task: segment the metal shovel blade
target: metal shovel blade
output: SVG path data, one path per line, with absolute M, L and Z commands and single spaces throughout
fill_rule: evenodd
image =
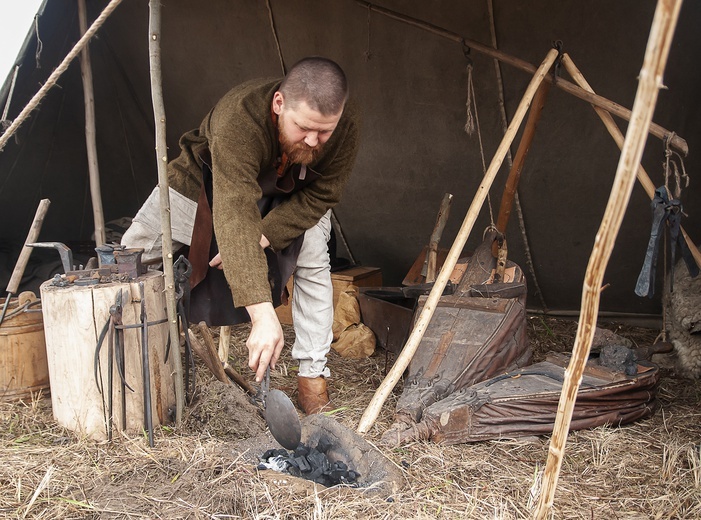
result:
M 293 450 L 297 448 L 301 441 L 301 424 L 294 405 L 288 396 L 283 392 L 274 388 L 268 392 L 265 401 L 265 416 L 268 427 L 272 435 L 280 445 L 289 450 Z

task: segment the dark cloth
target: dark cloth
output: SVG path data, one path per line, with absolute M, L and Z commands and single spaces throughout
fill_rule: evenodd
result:
M 201 240 L 193 241 L 188 255 L 193 267 L 191 299 L 189 319 L 196 324 L 203 321 L 210 326 L 231 325 L 248 321 L 249 315 L 244 307 L 235 307 L 231 293 L 223 271 L 209 266 L 208 261 L 219 252 L 216 237 L 211 228 L 212 224 L 210 209 L 212 205 L 212 173 L 204 153 L 205 161 L 203 168 L 203 185 L 198 202 L 198 212 L 194 228 L 196 233 L 207 236 Z M 266 169 L 259 175 L 258 182 L 262 190 L 262 196 L 258 203 L 259 212 L 264 216 L 281 203 L 291 194 L 302 189 L 308 184 L 318 179 L 319 175 L 307 167 L 300 179 L 300 166 L 296 165 L 287 170 L 281 178 L 273 168 Z M 268 269 L 268 282 L 271 288 L 272 302 L 275 307 L 288 301 L 286 285 L 295 269 L 298 255 L 303 243 L 304 235 L 300 236 L 278 253 L 267 247 L 265 252 Z

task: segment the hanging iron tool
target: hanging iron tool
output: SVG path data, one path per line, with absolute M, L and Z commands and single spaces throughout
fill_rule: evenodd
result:
M 189 328 L 190 296 L 190 278 L 192 271 L 192 265 L 182 254 L 173 265 L 174 275 L 176 306 L 177 315 L 185 338 L 185 353 L 187 365 L 184 376 L 184 381 L 186 392 L 186 402 L 191 403 L 194 397 L 195 391 L 195 366 L 193 353 L 188 332 Z M 166 359 L 167 359 L 170 347 L 170 342 L 166 349 Z
M 144 421 L 147 432 L 150 447 L 154 447 L 153 430 L 153 422 L 151 400 L 150 366 L 148 346 L 148 325 L 146 313 L 146 307 L 144 285 L 144 281 L 139 281 L 139 291 L 141 302 L 140 320 L 142 327 L 142 339 L 141 343 L 142 353 L 142 371 L 144 391 Z
M 120 378 L 121 402 L 121 425 L 122 429 L 126 429 L 126 388 L 133 392 L 135 391 L 126 383 L 125 368 L 125 356 L 124 327 L 122 318 L 123 312 L 123 291 L 120 289 L 117 295 L 115 305 L 110 308 L 110 314 L 114 327 L 114 354 L 117 367 L 117 371 Z
M 94 376 L 97 388 L 103 399 L 103 409 L 108 440 L 112 439 L 113 415 L 113 367 L 116 360 L 118 377 L 120 377 L 122 410 L 121 411 L 121 427 L 126 429 L 126 387 L 134 393 L 134 389 L 126 382 L 125 372 L 124 341 L 122 316 L 123 306 L 123 293 L 120 289 L 115 298 L 115 303 L 109 308 L 109 315 L 98 337 L 94 357 Z M 104 388 L 100 360 L 101 349 L 106 337 L 108 342 L 108 374 L 107 403 L 105 403 Z
M 692 278 L 698 275 L 699 269 L 687 244 L 680 232 L 681 217 L 683 210 L 681 203 L 678 199 L 670 199 L 668 191 L 664 185 L 657 189 L 651 202 L 652 214 L 652 228 L 644 260 L 635 289 L 635 294 L 642 297 L 647 296 L 652 298 L 654 294 L 655 274 L 661 239 L 663 235 L 665 223 L 669 226 L 670 240 L 671 265 L 674 266 L 676 257 L 676 247 L 679 246 L 684 260 Z M 670 278 L 670 289 L 673 289 L 673 278 Z

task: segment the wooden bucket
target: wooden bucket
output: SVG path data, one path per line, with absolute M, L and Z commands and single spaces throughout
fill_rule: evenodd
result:
M 5 318 L 0 326 L 0 400 L 7 401 L 29 398 L 40 391 L 48 394 L 49 386 L 49 378 L 42 313 L 40 303 L 33 304 L 21 311 L 16 297 L 8 305 Z M 4 297 L 0 302 L 0 309 L 4 304 Z

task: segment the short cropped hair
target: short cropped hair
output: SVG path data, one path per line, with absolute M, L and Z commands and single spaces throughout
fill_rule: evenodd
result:
M 335 115 L 341 112 L 348 98 L 348 88 L 346 76 L 340 66 L 332 60 L 321 57 L 307 57 L 296 63 L 285 77 L 279 89 L 285 100 L 293 109 L 303 100 L 312 109 L 326 116 Z

